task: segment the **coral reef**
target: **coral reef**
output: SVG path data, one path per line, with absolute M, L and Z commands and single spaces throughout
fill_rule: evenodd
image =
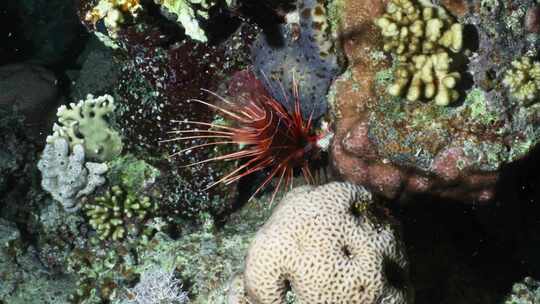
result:
M 80 100 L 77 104 L 71 103 L 69 108 L 65 106 L 59 107 L 57 112 L 58 120 L 58 124 L 53 125 L 53 134 L 47 138 L 48 143 L 53 142 L 59 137 L 67 139 L 71 148 L 79 144 L 84 147 L 85 154 L 88 159 L 102 162 L 111 160 L 120 154 L 122 147 L 122 142 L 119 134 L 111 128 L 107 119 L 114 109 L 114 99 L 109 94 L 94 98 L 90 93 L 85 100 Z
M 393 303 L 412 303 L 412 291 L 408 285 L 408 267 L 403 246 L 390 222 L 370 215 L 369 208 L 374 203 L 371 194 L 362 187 L 346 183 L 335 182 L 317 187 L 305 186 L 294 189 L 285 196 L 266 223 L 257 233 L 248 251 L 244 273 L 244 285 L 247 302 L 237 303 L 285 303 L 286 292 L 289 287 L 300 302 L 311 303 L 378 303 L 381 299 Z M 232 288 L 232 293 L 236 292 L 237 288 Z
M 31 231 L 35 236 L 35 246 L 37 249 L 37 257 L 50 274 L 54 274 L 62 278 L 65 274 L 67 260 L 75 244 L 80 244 L 86 242 L 88 237 L 89 226 L 81 214 L 77 212 L 71 212 L 65 211 L 61 205 L 49 197 L 44 203 L 38 214 L 33 214 L 28 224 L 27 229 Z
M 208 46 L 187 39 L 168 48 L 162 46 L 163 42 L 143 39 L 145 36 L 154 37 L 162 34 L 150 30 L 141 37 L 129 36 L 125 42 L 132 57 L 123 67 L 122 75 L 115 94 L 118 108 L 114 111 L 128 151 L 153 156 L 157 161 L 153 165 L 163 172 L 161 184 L 167 194 L 163 196 L 162 205 L 172 213 L 196 218 L 197 211 L 209 211 L 213 213 L 220 213 L 231 206 L 225 201 L 235 195 L 229 187 L 216 186 L 208 191 L 203 190 L 218 179 L 227 164 L 207 164 L 189 167 L 183 166 L 217 156 L 217 152 L 202 149 L 196 150 L 180 158 L 171 158 L 163 159 L 163 155 L 170 155 L 189 146 L 205 143 L 203 140 L 193 140 L 182 143 L 165 141 L 171 137 L 170 132 L 179 127 L 177 121 L 212 121 L 215 114 L 205 106 L 188 100 L 195 99 L 212 101 L 210 95 L 200 89 L 217 90 L 219 84 L 224 82 L 226 77 L 243 68 L 248 56 L 247 42 L 253 37 L 249 28 L 243 27 L 229 39 L 219 46 Z
M 37 165 L 42 174 L 42 180 L 41 184 L 44 190 L 48 191 L 53 197 L 53 198 L 61 203 L 66 211 L 75 211 L 80 208 L 79 199 L 84 196 L 91 194 L 97 188 L 105 183 L 105 179 L 104 174 L 108 168 L 106 164 L 102 163 L 86 162 L 85 157 L 85 151 L 82 145 L 76 143 L 73 147 L 73 151 L 70 153 L 69 144 L 67 140 L 63 138 L 57 138 L 52 141 L 48 142 Z
M 525 14 L 508 17 L 509 12 L 516 12 L 510 7 L 502 7 L 493 11 L 480 12 L 483 6 L 466 6 L 455 22 L 468 25 L 462 31 L 472 38 L 464 42 L 461 53 L 445 52 L 456 59 L 447 71 L 452 73 L 452 65 L 462 66 L 460 73 L 462 80 L 454 89 L 462 93 L 460 99 L 445 108 L 432 103 L 417 103 L 389 94 L 387 88 L 400 79 L 395 73 L 401 67 L 397 61 L 380 55 L 384 49 L 382 32 L 374 22 L 386 13 L 384 3 L 360 5 L 352 1 L 343 1 L 340 32 L 345 36 L 344 51 L 350 64 L 348 71 L 337 79 L 329 94 L 336 119 L 336 134 L 332 150 L 332 161 L 338 173 L 348 180 L 363 185 L 385 197 L 406 200 L 412 193 L 427 193 L 466 202 L 488 202 L 494 198 L 496 183 L 504 166 L 526 156 L 540 139 L 536 117 L 539 110 L 535 105 L 527 106 L 509 97 L 502 83 L 506 71 L 500 66 L 509 66 L 513 60 L 537 49 L 522 28 L 514 28 L 514 22 L 521 22 Z M 457 75 L 447 75 L 440 79 L 452 85 L 457 81 Z M 520 0 L 519 7 L 531 7 L 532 1 Z M 351 35 L 358 28 L 363 28 L 363 34 L 358 36 Z M 448 89 L 445 96 L 456 95 Z M 426 94 L 415 91 L 413 95 Z
M 540 62 L 534 61 L 531 57 L 525 56 L 512 62 L 512 67 L 506 71 L 505 76 L 502 83 L 509 89 L 511 96 L 528 105 L 536 101 L 540 95 Z
M 540 282 L 536 281 L 532 277 L 527 277 L 522 280 L 524 281 L 514 284 L 512 288 L 512 292 L 505 301 L 504 304 L 533 304 L 540 303 Z
M 425 1 L 419 1 L 419 4 L 409 0 L 391 0 L 386 7 L 386 13 L 381 17 L 375 20 L 375 24 L 381 29 L 385 51 L 393 51 L 397 55 L 397 59 L 401 62 L 405 62 L 416 55 L 423 54 L 431 54 L 436 53 L 442 49 L 447 49 L 456 53 L 462 50 L 463 40 L 462 25 L 455 22 L 442 6 L 434 6 Z
M 305 120 L 311 116 L 315 121 L 327 112 L 326 94 L 330 85 L 340 70 L 329 34 L 329 24 L 327 20 L 325 6 L 318 1 L 312 0 L 300 0 L 297 9 L 298 20 L 285 25 L 280 26 L 281 35 L 279 42 L 272 41 L 265 34 L 260 34 L 252 47 L 252 58 L 255 72 L 262 81 L 270 95 L 284 105 L 291 113 L 294 109 L 294 90 L 293 80 L 298 81 L 299 95 L 301 102 L 301 110 Z
M 461 77 L 458 72 L 449 72 L 449 68 L 451 60 L 447 53 L 441 52 L 429 56 L 423 55 L 418 55 L 412 58 L 413 63 L 403 64 L 396 68 L 395 75 L 395 82 L 388 88 L 388 92 L 392 95 L 397 96 L 401 96 L 407 86 L 408 87 L 406 97 L 410 101 L 415 101 L 422 97 L 429 99 L 433 99 L 436 105 L 445 106 L 458 99 L 459 94 L 455 88 L 457 83 Z
M 129 304 L 169 303 L 179 304 L 188 303 L 189 301 L 186 291 L 182 291 L 182 284 L 175 276 L 173 272 L 168 272 L 158 268 L 145 270 L 142 274 L 140 280 L 135 287 L 127 291 L 128 300 L 124 303 Z
M 77 276 L 77 287 L 71 298 L 74 303 L 128 302 L 134 299 L 134 289 L 140 284 L 141 288 L 145 285 L 144 280 L 145 273 L 151 277 L 150 271 L 156 269 L 183 282 L 191 303 L 225 303 L 228 290 L 227 283 L 234 273 L 240 270 L 246 249 L 254 234 L 257 226 L 261 225 L 270 213 L 268 207 L 255 200 L 233 215 L 223 227 L 217 228 L 209 214 L 200 214 L 200 226 L 183 225 L 182 236 L 173 240 L 166 232 L 169 228 L 163 219 L 155 218 L 145 226 L 149 232 L 145 237 L 128 235 L 120 241 L 112 242 L 103 242 L 91 239 L 87 242 L 78 243 L 68 258 L 68 272 Z
M 123 298 L 123 287 L 136 280 L 137 276 L 134 270 L 137 261 L 136 258 L 138 251 L 145 247 L 139 245 L 135 242 L 116 243 L 109 246 L 96 245 L 95 242 L 84 242 L 72 250 L 66 264 L 67 272 L 75 276 L 75 283 L 76 287 L 71 289 L 70 302 L 79 303 L 99 303 L 116 301 Z
M 185 282 L 192 282 L 189 291 L 191 303 L 225 303 L 226 296 L 228 288 L 227 283 L 234 273 L 240 270 L 245 251 L 254 233 L 254 228 L 243 227 L 244 231 L 237 229 L 214 233 L 215 227 L 211 219 L 207 219 L 201 229 L 186 234 L 176 241 L 164 234 L 157 234 L 146 251 L 140 256 L 144 262 L 143 267 L 159 267 L 167 271 L 177 271 L 180 278 Z
M 247 204 L 239 211 L 231 215 L 229 219 L 222 227 L 218 226 L 208 214 L 200 214 L 201 226 L 187 231 L 179 238 L 174 240 L 164 233 L 158 233 L 150 242 L 145 252 L 140 256 L 140 260 L 145 262 L 139 268 L 144 269 L 157 267 L 166 271 L 175 271 L 183 282 L 190 297 L 190 303 L 202 304 L 211 303 L 227 303 L 227 296 L 229 289 L 228 284 L 233 275 L 241 270 L 246 250 L 256 231 L 270 215 L 271 209 L 268 204 L 261 204 L 271 199 L 268 195 L 264 195 L 260 200 L 256 198 Z
M 211 95 L 201 89 L 216 91 L 222 88 L 230 76 L 246 67 L 249 62 L 249 48 L 257 29 L 247 24 L 240 25 L 240 19 L 228 11 L 224 11 L 225 1 L 216 2 L 206 1 L 167 1 L 152 3 L 141 1 L 142 11 L 134 22 L 124 22 L 113 41 L 118 46 L 113 55 L 119 64 L 120 78 L 111 91 L 115 99 L 115 107 L 112 124 L 120 131 L 125 151 L 149 162 L 161 172 L 158 192 L 162 193 L 161 204 L 163 212 L 195 218 L 199 211 L 208 211 L 214 214 L 222 213 L 231 207 L 229 200 L 236 196 L 233 188 L 217 186 L 207 191 L 203 190 L 217 180 L 223 171 L 224 164 L 207 164 L 190 167 L 184 165 L 217 156 L 216 151 L 198 150 L 179 158 L 163 157 L 190 146 L 203 143 L 202 139 L 179 143 L 168 142 L 170 132 L 177 128 L 177 121 L 213 121 L 214 112 L 202 105 L 188 100 L 197 99 L 213 102 Z M 179 8 L 186 3 L 198 13 L 209 12 L 208 24 L 213 24 L 215 18 L 220 21 L 212 27 L 206 28 L 207 44 L 190 38 L 182 30 L 165 17 L 165 2 Z M 79 3 L 78 10 L 82 23 L 94 34 L 101 30 L 83 17 L 93 8 L 91 1 L 84 0 Z M 219 39 L 212 38 L 215 31 L 219 32 Z M 200 23 L 208 23 L 197 18 Z
M 89 223 L 95 229 L 100 239 L 104 240 L 109 238 L 114 241 L 122 239 L 128 234 L 137 235 L 141 227 L 139 227 L 149 216 L 152 211 L 155 211 L 156 205 L 151 202 L 150 198 L 145 196 L 139 197 L 129 193 L 125 193 L 119 186 L 114 186 L 102 196 L 96 197 L 93 202 L 84 204 L 84 208 L 86 215 L 90 218 Z
M 78 18 L 87 29 L 115 46 L 110 50 L 93 36 L 81 53 L 87 36 L 82 36 L 78 47 L 59 65 L 50 65 L 57 78 L 39 69 L 5 67 L 6 77 L 0 81 L 0 103 L 21 107 L 22 112 L 0 109 L 0 140 L 5 148 L 0 151 L 0 303 L 142 303 L 166 302 L 215 303 L 413 303 L 408 261 L 417 303 L 494 303 L 500 301 L 514 278 L 538 273 L 538 214 L 535 202 L 536 167 L 529 166 L 540 135 L 540 104 L 535 104 L 537 71 L 539 14 L 537 0 L 494 1 L 458 0 L 391 0 L 369 1 L 347 0 L 240 1 L 216 0 L 76 0 Z M 61 93 L 81 102 L 61 107 L 52 137 L 29 142 L 25 136 L 40 103 L 52 109 Z M 272 204 L 280 186 L 296 184 L 312 165 L 323 179 L 352 181 L 297 189 L 287 194 L 281 204 Z M 530 302 L 539 286 L 528 278 L 514 293 Z M 490 206 L 447 204 L 444 196 L 466 202 L 483 202 L 492 199 L 497 188 L 497 200 Z M 43 97 L 8 83 L 25 81 L 25 77 L 44 92 Z M 516 216 L 504 210 L 506 189 L 510 194 Z M 8 1 L 23 6 L 39 7 L 43 0 Z M 330 145 L 333 168 L 327 168 L 326 155 L 317 153 Z M 230 146 L 213 146 L 209 135 L 234 143 Z M 275 192 L 256 191 L 275 178 Z M 485 219 L 486 213 L 499 213 L 501 225 Z M 169 141 L 177 129 L 183 141 Z M 341 63 L 348 63 L 347 71 L 339 76 Z M 405 223 L 398 228 L 390 213 Z M 0 8 L 0 17 L 16 20 Z M 527 174 L 512 176 L 517 166 Z M 42 158 L 36 172 L 37 157 L 44 147 Z M 46 115 L 36 115 L 37 122 L 45 122 Z M 409 199 L 410 204 L 398 204 L 398 199 Z M 329 127 L 336 129 L 334 143 Z M 247 154 L 256 159 L 236 159 Z M 242 178 L 259 169 L 256 176 Z
M 443 7 L 434 6 L 423 2 L 419 4 L 409 0 L 393 0 L 388 3 L 385 15 L 375 20 L 375 24 L 381 29 L 384 44 L 382 49 L 395 53 L 398 66 L 394 73 L 396 79 L 387 91 L 394 96 L 402 96 L 406 91 L 406 96 L 409 101 L 415 101 L 421 98 L 433 99 L 438 106 L 446 106 L 458 99 L 459 94 L 455 88 L 461 77 L 459 73 L 449 71 L 452 60 L 448 52 L 458 53 L 462 50 L 463 42 L 463 26 L 455 22 Z

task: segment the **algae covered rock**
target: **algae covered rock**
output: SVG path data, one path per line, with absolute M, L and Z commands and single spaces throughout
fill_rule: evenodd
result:
M 160 171 L 156 168 L 144 161 L 136 158 L 134 155 L 129 154 L 117 158 L 109 162 L 109 168 L 107 176 L 111 183 L 117 185 L 121 185 L 131 192 L 141 192 L 146 190 L 157 181 L 160 175 Z
M 527 82 L 534 82 L 534 63 L 526 73 L 518 72 L 512 64 L 519 58 L 538 53 L 538 46 L 520 25 L 526 15 L 512 5 L 497 2 L 497 9 L 491 10 L 481 6 L 465 6 L 455 18 L 443 7 L 434 7 L 426 1 L 395 0 L 390 2 L 409 3 L 406 7 L 386 6 L 382 1 L 372 4 L 344 1 L 342 16 L 343 27 L 339 32 L 346 33 L 357 28 L 364 28 L 364 34 L 356 37 L 346 38 L 344 52 L 350 63 L 347 71 L 336 80 L 329 95 L 336 118 L 336 134 L 332 150 L 332 161 L 340 175 L 349 181 L 360 184 L 388 198 L 396 198 L 404 201 L 414 193 L 426 193 L 465 202 L 489 202 L 495 197 L 495 186 L 505 166 L 527 156 L 540 140 L 539 106 L 518 100 L 507 86 L 525 89 L 522 94 L 535 96 L 534 90 L 527 89 Z M 449 15 L 451 23 L 443 22 L 436 40 L 432 41 L 428 29 L 415 29 L 408 14 L 417 9 L 411 18 L 421 17 L 426 9 Z M 394 60 L 385 54 L 385 44 L 401 36 L 387 33 L 380 29 L 392 30 L 392 21 L 398 27 L 394 30 L 410 35 L 414 32 L 422 33 L 418 47 L 409 53 L 408 43 L 400 60 L 398 45 L 387 48 L 394 54 Z M 454 54 L 452 44 L 442 45 L 440 39 L 458 23 L 463 25 L 461 50 Z M 520 0 L 517 5 L 525 11 L 534 5 L 534 1 Z M 417 102 L 427 97 L 438 98 L 439 102 Z M 391 21 L 381 25 L 381 18 Z M 385 15 L 393 13 L 397 15 L 391 18 Z M 398 10 L 405 10 L 400 18 Z M 434 48 L 428 47 L 430 41 L 434 44 Z M 459 35 L 455 32 L 456 46 Z M 421 19 L 424 25 L 429 21 Z
M 24 245 L 21 234 L 14 224 L 0 218 L 0 302 L 13 304 L 36 303 L 66 303 L 68 298 L 69 290 L 73 287 L 72 278 L 68 276 L 56 274 L 51 274 L 37 257 L 38 253 L 35 247 Z
M 305 186 L 294 189 L 285 196 L 266 223 L 257 233 L 248 251 L 243 276 L 243 282 L 246 302 L 240 301 L 235 303 L 285 303 L 287 291 L 292 291 L 299 302 L 304 303 L 380 303 L 381 299 L 386 303 L 412 303 L 412 293 L 408 281 L 408 266 L 403 245 L 390 222 L 373 218 L 368 211 L 373 201 L 371 194 L 362 187 L 346 183 L 335 182 L 317 187 Z M 239 288 L 231 288 L 231 299 L 242 299 L 236 294 Z

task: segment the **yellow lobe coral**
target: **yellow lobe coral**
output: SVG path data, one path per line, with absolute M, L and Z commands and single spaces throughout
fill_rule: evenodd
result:
M 395 80 L 388 90 L 389 94 L 396 96 L 401 96 L 405 94 L 408 100 L 413 101 L 423 98 L 435 101 L 436 105 L 445 106 L 456 100 L 460 94 L 454 89 L 461 77 L 458 72 L 450 72 L 449 67 L 452 60 L 449 55 L 449 51 L 455 53 L 460 52 L 463 46 L 463 26 L 455 22 L 451 16 L 441 7 L 430 5 L 423 2 L 419 4 L 409 0 L 393 0 L 387 5 L 386 13 L 374 22 L 380 28 L 383 39 L 383 50 L 394 53 L 399 63 L 394 75 Z
M 412 63 L 400 65 L 396 70 L 394 83 L 388 89 L 389 94 L 396 96 L 400 96 L 406 93 L 406 98 L 410 101 L 415 101 L 421 98 L 433 99 L 438 106 L 445 106 L 456 100 L 459 96 L 458 92 L 454 89 L 460 79 L 460 74 L 456 72 L 450 72 L 449 67 L 451 60 L 447 53 L 442 52 L 431 55 L 420 55 L 412 57 Z
M 530 104 L 538 100 L 540 96 L 540 62 L 537 61 L 533 62 L 531 57 L 525 56 L 512 62 L 512 68 L 506 71 L 503 81 L 503 85 L 507 87 L 512 97 L 526 104 Z

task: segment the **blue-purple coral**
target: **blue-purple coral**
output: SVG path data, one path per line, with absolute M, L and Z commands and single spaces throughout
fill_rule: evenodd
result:
M 332 51 L 332 44 L 328 36 L 329 27 L 326 18 L 326 10 L 324 6 L 324 1 L 310 0 L 299 0 L 297 6 L 298 19 L 280 27 L 283 40 L 277 47 L 274 43 L 270 43 L 264 35 L 260 35 L 252 48 L 252 56 L 256 73 L 272 96 L 292 111 L 294 104 L 292 85 L 294 76 L 298 82 L 300 90 L 299 94 L 303 115 L 306 120 L 311 114 L 315 120 L 325 114 L 327 110 L 326 95 L 330 85 L 339 72 L 339 68 L 336 55 Z

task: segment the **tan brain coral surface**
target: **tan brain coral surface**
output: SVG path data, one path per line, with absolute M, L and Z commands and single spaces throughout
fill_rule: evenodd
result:
M 288 193 L 273 213 L 269 220 L 258 232 L 248 252 L 243 279 L 244 290 L 243 301 L 238 294 L 239 275 L 234 281 L 228 303 L 249 303 L 253 304 L 286 303 L 286 294 L 289 289 L 294 293 L 296 299 L 295 303 L 356 303 L 360 304 L 377 303 L 412 303 L 412 290 L 408 286 L 407 263 L 401 242 L 398 239 L 394 229 L 389 223 L 379 222 L 375 223 L 367 210 L 373 201 L 371 194 L 362 187 L 347 183 L 334 182 L 320 187 L 306 186 L 297 188 Z

